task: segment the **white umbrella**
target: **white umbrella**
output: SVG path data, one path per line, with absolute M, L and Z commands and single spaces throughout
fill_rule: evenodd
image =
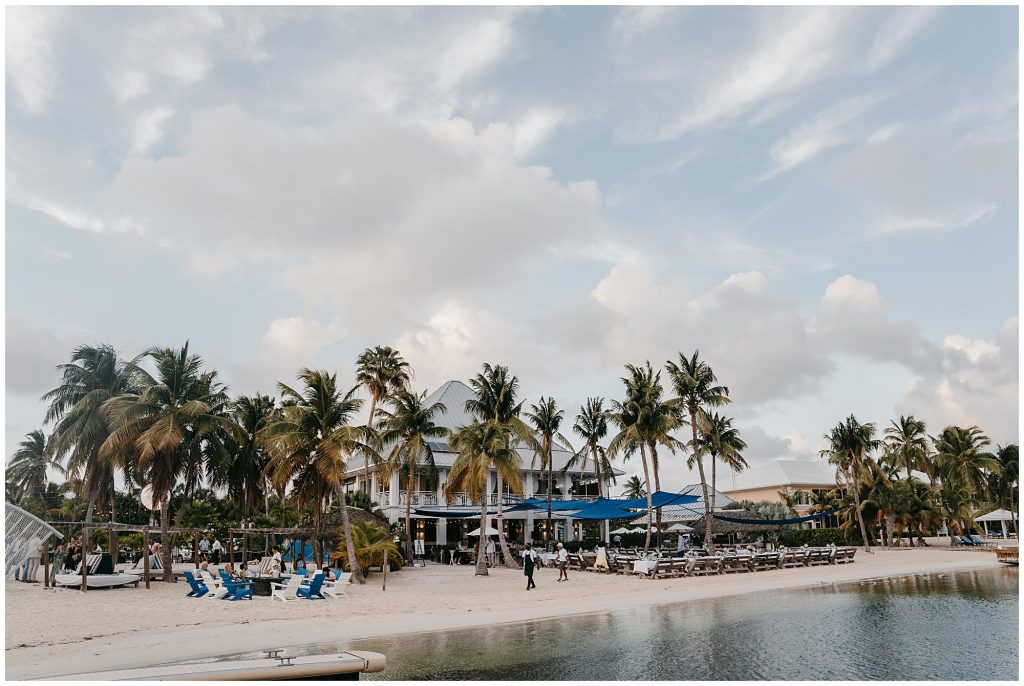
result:
M 486 535 L 491 536 L 495 536 L 499 534 L 497 530 L 489 525 L 487 530 Z M 480 536 L 480 527 L 468 533 L 467 536 Z
M 677 523 L 669 527 L 665 530 L 669 532 L 688 533 L 694 531 L 693 528 L 681 523 Z
M 632 529 L 631 528 L 630 533 L 646 533 L 646 528 L 644 527 L 636 527 Z
M 626 528 L 627 527 L 619 527 L 619 528 L 611 531 L 610 533 L 615 534 L 623 534 L 630 533 L 631 530 Z

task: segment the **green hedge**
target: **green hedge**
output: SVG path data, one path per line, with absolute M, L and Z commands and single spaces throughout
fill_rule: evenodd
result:
M 788 547 L 799 547 L 804 545 L 813 546 L 823 546 L 834 544 L 838 546 L 845 545 L 862 545 L 862 538 L 859 531 L 848 532 L 839 528 L 819 528 L 815 529 L 790 529 L 782 530 L 779 534 L 779 544 Z

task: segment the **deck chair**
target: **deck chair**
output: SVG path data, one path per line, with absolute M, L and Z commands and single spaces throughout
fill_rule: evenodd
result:
M 208 593 L 204 596 L 213 599 L 223 598 L 227 594 L 227 590 L 221 580 L 213 575 L 209 571 L 200 569 L 198 573 L 208 589 Z
M 296 597 L 309 600 L 322 599 L 326 599 L 322 592 L 325 576 L 323 572 L 317 572 L 312 577 L 308 585 L 300 585 L 296 591 Z
M 967 542 L 959 536 L 953 535 L 952 539 L 954 543 L 954 546 L 970 546 L 974 544 Z
M 185 571 L 184 576 L 191 590 L 186 596 L 196 598 L 201 597 L 209 591 L 208 587 L 201 581 L 196 579 L 194 575 L 189 571 Z
M 237 581 L 233 579 L 229 575 L 222 571 L 221 575 L 226 592 L 224 599 L 231 601 L 235 601 L 244 599 L 253 600 L 253 582 Z
M 970 539 L 975 545 L 984 547 L 990 545 L 976 535 L 972 534 L 968 537 L 964 537 Z
M 343 588 L 351 584 L 351 573 L 344 573 L 337 569 L 335 580 L 325 579 L 324 583 L 321 590 L 327 596 L 334 599 L 345 597 L 349 597 Z
M 297 575 L 293 575 L 288 578 L 286 583 L 282 584 L 272 582 L 271 585 L 274 590 L 272 590 L 272 597 L 281 600 L 285 602 L 297 599 L 297 592 L 301 586 L 303 578 Z

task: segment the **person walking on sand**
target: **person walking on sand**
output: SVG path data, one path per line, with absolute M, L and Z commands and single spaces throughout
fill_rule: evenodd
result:
M 533 577 L 536 559 L 536 553 L 532 548 L 532 543 L 526 543 L 523 555 L 524 574 L 527 578 L 527 584 L 526 591 L 536 587 Z
M 559 572 L 559 576 L 558 581 L 563 581 L 568 580 L 567 573 L 568 554 L 562 543 L 557 543 L 557 560 Z

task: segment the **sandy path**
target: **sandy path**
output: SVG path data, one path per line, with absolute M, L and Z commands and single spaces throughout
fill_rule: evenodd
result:
M 927 549 L 880 550 L 871 556 L 859 551 L 854 564 L 790 569 L 712 577 L 653 580 L 577 572 L 567 582 L 557 583 L 554 569 L 541 569 L 536 576 L 538 587 L 527 593 L 521 572 L 499 569 L 487 577 L 473 577 L 473 567 L 437 565 L 406 569 L 388 576 L 388 590 L 382 593 L 380 573 L 373 575 L 366 586 L 351 586 L 348 600 L 285 603 L 267 598 L 235 603 L 185 598 L 186 584 L 153 583 L 153 588 L 98 590 L 85 593 L 69 589 L 45 590 L 40 585 L 6 582 L 6 678 L 27 678 L 136 666 L 271 648 L 546 618 L 814 585 L 894 575 L 943 572 L 1000 566 L 991 552 L 954 550 L 935 547 Z

